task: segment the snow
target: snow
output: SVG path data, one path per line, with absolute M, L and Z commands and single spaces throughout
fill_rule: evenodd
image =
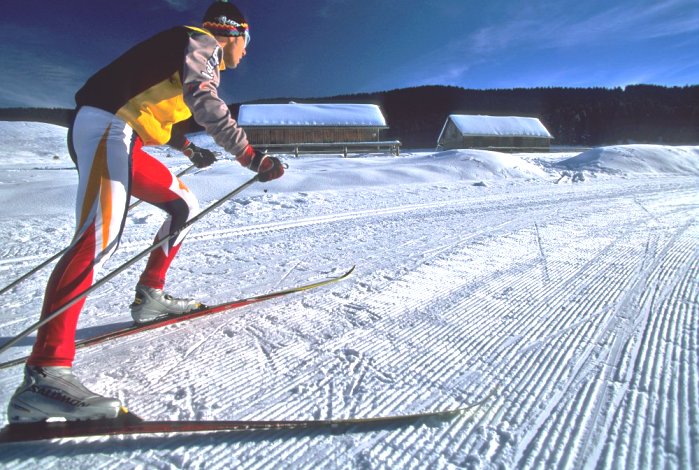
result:
M 657 145 L 624 145 L 592 149 L 562 162 L 562 166 L 571 170 L 605 171 L 617 173 L 670 174 L 699 175 L 699 147 L 665 147 Z
M 238 121 L 241 126 L 356 126 L 386 127 L 386 121 L 379 107 L 372 104 L 343 104 L 327 103 L 315 104 L 294 102 L 286 104 L 255 104 L 241 105 L 238 116 Z
M 537 118 L 514 116 L 459 115 L 453 114 L 448 117 L 453 121 L 457 128 L 463 135 L 484 136 L 503 136 L 532 137 L 553 138 L 552 136 L 544 126 Z
M 632 145 L 575 152 L 505 154 L 476 150 L 406 151 L 401 155 L 283 156 L 289 167 L 283 179 L 253 186 L 196 224 L 171 268 L 167 289 L 174 294 L 195 296 L 212 303 L 267 292 L 337 275 L 356 263 L 354 275 L 341 283 L 78 350 L 74 371 L 93 391 L 120 398 L 131 410 L 148 419 L 314 419 L 389 415 L 452 408 L 486 399 L 483 404 L 454 419 L 344 433 L 315 431 L 104 437 L 2 446 L 2 468 L 430 468 L 699 468 L 699 186 L 698 147 Z M 0 123 L 0 286 L 4 286 L 67 245 L 73 231 L 73 200 L 77 179 L 63 142 L 65 129 L 43 124 Z M 78 340 L 129 324 L 132 290 L 143 262 L 116 277 L 88 299 L 78 326 Z M 48 272 L 43 270 L 0 298 L 3 343 L 37 320 Z M 225 160 L 183 177 L 205 207 L 252 176 L 235 162 Z M 141 204 L 129 214 L 121 247 L 104 268 L 107 272 L 148 246 L 163 217 L 157 209 Z M 1 401 L 6 404 L 23 376 L 20 366 L 0 370 Z M 185 157 L 161 146 L 150 149 L 176 172 L 189 166 Z M 28 337 L 1 355 L 2 362 L 27 354 L 34 339 Z M 195 135 L 194 142 L 221 151 L 206 135 Z

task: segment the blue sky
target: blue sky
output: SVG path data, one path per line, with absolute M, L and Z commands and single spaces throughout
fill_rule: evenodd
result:
M 640 83 L 679 86 L 699 84 L 699 0 L 432 0 L 239 0 L 235 2 L 245 12 L 251 25 L 252 41 L 242 65 L 237 70 L 224 72 L 221 93 L 227 103 L 278 97 L 316 97 L 377 91 L 423 85 L 450 85 L 481 89 L 524 87 L 614 87 Z M 3 73 L 0 106 L 72 106 L 74 93 L 90 75 L 138 41 L 175 24 L 197 24 L 211 0 L 126 0 L 105 2 L 90 0 L 41 0 L 37 2 L 6 1 L 0 21 L 0 64 Z

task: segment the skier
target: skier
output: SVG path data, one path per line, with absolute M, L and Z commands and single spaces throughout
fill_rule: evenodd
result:
M 169 216 L 156 235 L 156 242 L 179 229 L 199 211 L 198 203 L 194 195 L 167 168 L 144 149 L 146 145 L 164 144 L 171 140 L 172 125 L 192 117 L 219 144 L 244 166 L 258 173 L 260 182 L 282 177 L 284 168 L 280 161 L 252 148 L 217 92 L 221 70 L 236 68 L 245 55 L 250 38 L 248 23 L 238 8 L 224 0 L 212 3 L 205 13 L 201 27 L 179 26 L 160 33 L 135 46 L 91 77 L 76 94 L 77 112 L 68 134 L 68 146 L 77 164 L 79 179 L 76 209 L 76 232 L 71 245 L 54 270 L 48 282 L 42 310 L 42 318 L 61 307 L 93 284 L 97 272 L 117 247 L 123 229 L 129 197 L 133 195 L 166 211 Z M 84 298 L 41 328 L 24 370 L 24 381 L 11 398 L 8 408 L 9 423 L 41 421 L 55 416 L 71 420 L 116 418 L 122 405 L 118 399 L 101 396 L 87 389 L 71 372 L 75 351 L 74 341 L 78 317 L 84 303 Z M 200 308 L 201 304 L 194 299 L 175 298 L 163 292 L 166 273 L 186 234 L 184 229 L 177 237 L 152 253 L 138 282 L 131 313 L 136 323 L 150 322 L 166 316 L 183 314 Z M 174 137 L 178 144 L 197 167 L 207 167 L 215 161 L 214 153 L 195 146 L 184 138 Z

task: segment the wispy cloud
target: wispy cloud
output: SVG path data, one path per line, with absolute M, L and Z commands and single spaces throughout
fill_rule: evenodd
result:
M 44 43 L 36 46 L 27 41 L 22 47 L 6 44 L 2 52 L 2 61 L 4 77 L 2 87 L 0 87 L 0 106 L 70 107 L 74 106 L 73 96 L 87 77 L 84 71 L 90 69 L 83 61 L 54 50 L 46 48 Z
M 699 42 L 699 9 L 694 0 L 622 0 L 610 6 L 605 0 L 590 0 L 574 4 L 557 0 L 530 0 L 525 7 L 518 2 L 516 9 L 511 2 L 502 0 L 487 23 L 478 25 L 418 56 L 414 61 L 396 66 L 380 80 L 386 89 L 388 82 L 396 82 L 396 77 L 401 77 L 403 84 L 447 84 L 463 86 L 511 87 L 516 86 L 621 86 L 645 81 L 651 83 L 684 84 L 683 77 L 691 77 L 695 67 L 696 46 Z M 663 47 L 673 49 L 664 61 L 661 53 L 652 48 L 652 43 L 662 39 Z M 629 57 L 628 50 L 644 50 L 643 54 Z
M 484 26 L 471 34 L 460 42 L 468 52 L 480 54 L 490 54 L 514 47 L 524 47 L 537 49 L 570 48 L 599 44 L 636 42 L 651 39 L 684 35 L 688 33 L 699 33 L 699 9 L 691 4 L 696 0 L 674 0 L 635 2 L 627 2 L 608 7 L 606 3 L 598 9 L 591 11 L 570 11 L 570 6 L 547 0 L 535 2 L 536 8 L 519 9 L 496 23 Z
M 572 47 L 583 44 L 596 43 L 603 43 L 610 40 L 621 42 L 634 42 L 660 38 L 677 37 L 690 33 L 699 33 L 699 9 L 694 8 L 694 15 L 687 11 L 690 7 L 688 0 L 669 0 L 662 2 L 655 2 L 650 5 L 620 5 L 601 11 L 581 20 L 573 19 L 559 19 L 562 34 L 549 37 L 556 44 L 560 46 Z

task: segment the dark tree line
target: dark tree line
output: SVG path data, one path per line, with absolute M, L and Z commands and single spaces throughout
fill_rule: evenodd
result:
M 382 139 L 398 139 L 408 148 L 433 148 L 448 114 L 512 115 L 538 117 L 555 138 L 553 145 L 593 146 L 628 143 L 699 144 L 699 85 L 683 87 L 666 87 L 647 85 L 636 85 L 623 88 L 551 88 L 480 90 L 443 86 L 427 86 L 364 94 L 346 95 L 313 99 L 284 98 L 256 101 L 257 103 L 288 102 L 341 102 L 374 103 L 382 108 L 390 128 L 382 134 Z M 61 109 L 8 108 L 0 110 L 0 120 L 25 120 L 67 125 L 72 115 L 72 110 Z M 183 127 L 189 131 L 198 130 L 192 123 L 185 123 Z M 240 104 L 230 105 L 232 113 L 236 117 Z
M 636 85 L 621 89 L 587 88 L 549 88 L 490 90 L 473 90 L 454 87 L 430 86 L 359 95 L 332 97 L 332 101 L 353 102 L 370 102 L 382 106 L 390 128 L 383 137 L 400 139 L 406 147 L 433 147 L 449 114 L 472 114 L 529 116 L 539 118 L 555 138 L 553 145 L 592 146 L 627 143 L 699 144 L 699 86 L 675 87 Z
M 19 121 L 40 122 L 67 127 L 73 116 L 75 110 L 60 108 L 0 108 L 0 120 L 9 121 Z

